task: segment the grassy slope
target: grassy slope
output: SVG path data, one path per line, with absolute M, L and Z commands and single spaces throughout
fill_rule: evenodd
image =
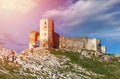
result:
M 89 59 L 91 58 L 84 58 L 86 57 L 80 58 L 80 54 L 79 53 L 67 52 L 68 51 L 64 52 L 60 50 L 56 51 L 57 50 L 49 50 L 51 51 L 51 55 L 52 54 L 59 57 L 59 56 L 63 56 L 63 55 L 69 58 L 70 58 L 72 64 L 73 63 L 77 64 L 79 65 L 86 69 L 91 71 L 95 73 L 101 74 L 102 75 L 106 75 L 100 78 L 99 77 L 97 78 L 93 77 L 93 79 L 120 79 L 119 77 L 120 75 L 120 63 L 118 62 L 118 58 L 114 58 L 111 62 L 102 62 L 98 61 L 98 58 L 92 57 L 94 58 Z M 7 74 L 3 74 L 5 73 L 0 72 L 0 79 L 36 79 L 36 78 L 29 76 L 25 77 L 27 76 L 24 76 L 17 74 L 16 70 L 17 72 L 19 68 L 13 65 L 13 66 L 8 65 L 9 62 L 4 62 L 0 61 L 0 68 L 1 70 L 3 66 L 5 70 L 9 70 L 9 75 Z M 63 71 L 61 69 L 61 72 L 73 71 L 71 69 L 67 69 Z
M 80 54 L 79 53 L 67 52 L 68 51 L 64 52 L 60 50 L 56 51 L 57 50 L 51 50 L 51 53 L 57 56 L 64 55 L 67 57 L 69 57 L 72 63 L 75 63 L 79 65 L 88 70 L 90 70 L 94 72 L 95 73 L 101 74 L 102 75 L 106 75 L 100 78 L 95 78 L 98 79 L 120 79 L 119 77 L 120 75 L 120 63 L 119 63 L 117 58 L 115 58 L 110 62 L 102 62 L 98 61 L 98 59 L 94 57 L 90 59 L 91 58 L 87 58 L 83 57 L 85 58 L 80 58 Z M 92 78 L 94 79 L 94 77 Z

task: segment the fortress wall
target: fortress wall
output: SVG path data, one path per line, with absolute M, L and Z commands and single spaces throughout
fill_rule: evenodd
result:
M 97 38 L 93 39 L 88 39 L 87 49 L 92 50 L 94 50 L 100 52 L 101 50 L 101 44 L 100 39 L 95 39 Z
M 89 39 L 88 37 L 72 37 L 60 36 L 59 39 L 59 48 L 62 49 L 69 50 L 70 52 L 70 50 L 74 51 L 78 51 L 82 49 L 94 50 L 95 51 L 100 52 L 104 52 L 102 53 L 106 52 L 106 47 L 105 46 L 101 46 L 101 42 L 100 39 L 95 39 L 97 38 L 93 39 Z
M 88 38 L 86 37 L 70 37 L 60 36 L 59 41 L 59 48 L 62 49 L 69 50 L 78 51 L 78 50 L 86 48 L 88 40 Z

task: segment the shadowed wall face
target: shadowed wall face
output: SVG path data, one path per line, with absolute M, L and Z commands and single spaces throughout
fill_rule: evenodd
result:
M 56 33 L 54 33 L 54 48 L 59 48 L 59 43 L 60 45 L 59 41 L 60 42 L 59 38 L 60 40 L 60 35 Z
M 54 39 L 53 41 L 54 37 L 53 39 L 54 35 L 54 22 L 50 19 L 43 19 L 41 20 L 40 21 L 40 47 L 43 48 L 53 48 L 54 46 L 54 41 L 53 43 Z

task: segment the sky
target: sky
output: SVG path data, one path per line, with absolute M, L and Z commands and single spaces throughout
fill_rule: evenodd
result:
M 40 19 L 45 18 L 50 18 L 54 20 L 55 24 L 55 32 L 56 32 L 61 35 L 68 36 L 78 37 L 83 36 L 87 36 L 90 38 L 100 38 L 101 40 L 102 45 L 105 45 L 107 48 L 107 53 L 114 54 L 120 54 L 120 0 L 0 0 L 0 45 L 9 49 L 12 49 L 17 51 L 18 52 L 19 52 L 27 48 L 28 48 L 29 32 L 31 32 L 33 30 L 39 30 L 39 23 Z

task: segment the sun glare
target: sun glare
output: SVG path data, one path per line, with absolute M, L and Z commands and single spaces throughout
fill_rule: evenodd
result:
M 31 0 L 0 0 L 0 12 L 25 12 L 30 10 L 37 5 Z

